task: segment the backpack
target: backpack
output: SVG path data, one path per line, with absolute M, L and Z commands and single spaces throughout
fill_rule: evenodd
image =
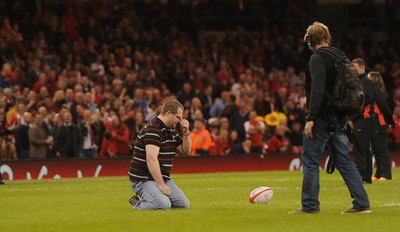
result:
M 334 86 L 332 92 L 325 90 L 325 95 L 328 100 L 327 105 L 332 107 L 338 111 L 345 114 L 350 115 L 355 114 L 359 114 L 363 112 L 365 97 L 363 84 L 359 77 L 358 73 L 355 66 L 348 59 L 344 59 L 338 56 L 329 50 L 324 49 L 320 51 L 330 54 L 334 60 L 334 64 L 336 72 L 336 77 L 334 82 Z

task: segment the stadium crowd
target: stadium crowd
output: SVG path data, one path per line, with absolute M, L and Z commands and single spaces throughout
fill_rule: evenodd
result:
M 229 5 L 229 9 L 221 10 L 219 5 L 213 6 L 207 1 L 196 1 L 198 5 L 177 1 L 165 5 L 156 1 L 114 1 L 111 9 L 108 1 L 66 2 L 61 6 L 44 1 L 41 7 L 29 5 L 28 1 L 4 1 L 0 7 L 0 65 L 0 159 L 19 159 L 83 157 L 87 158 L 130 156 L 137 135 L 146 122 L 157 116 L 163 101 L 169 98 L 177 98 L 185 107 L 184 117 L 190 121 L 193 144 L 192 155 L 221 155 L 275 152 L 300 154 L 305 111 L 305 81 L 307 61 L 310 54 L 303 42 L 304 28 L 288 24 L 266 25 L 260 28 L 248 29 L 244 26 L 216 32 L 200 30 L 197 18 L 227 11 L 223 16 L 245 15 L 246 12 Z M 384 78 L 389 95 L 389 100 L 398 123 L 400 116 L 400 85 L 399 30 L 385 34 L 385 40 L 375 41 L 372 36 L 362 36 L 359 30 L 353 30 L 345 36 L 334 36 L 336 46 L 344 49 L 350 58 L 361 57 L 366 60 L 370 69 L 379 71 Z M 274 12 L 274 17 L 306 17 L 307 8 L 294 6 Z M 400 139 L 400 122 L 391 130 L 391 146 L 399 149 Z M 254 1 L 253 5 L 247 7 L 257 12 L 257 5 L 263 1 Z M 180 17 L 188 20 L 176 20 Z

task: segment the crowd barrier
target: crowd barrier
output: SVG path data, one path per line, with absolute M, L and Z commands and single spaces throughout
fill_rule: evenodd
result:
M 62 159 L 40 160 L 2 161 L 0 161 L 0 170 L 3 174 L 5 180 L 59 179 L 62 178 L 81 178 L 107 176 L 126 176 L 130 165 L 130 157 L 125 158 L 109 159 Z M 247 156 L 225 157 L 176 157 L 173 169 L 174 174 L 204 173 L 219 172 L 234 172 L 257 171 L 288 170 L 294 171 L 301 169 L 301 161 L 300 156 L 296 155 L 269 154 L 264 156 Z M 398 167 L 400 164 L 400 152 L 395 153 L 391 153 L 392 167 Z M 326 167 L 328 157 L 325 155 L 321 162 L 321 170 Z

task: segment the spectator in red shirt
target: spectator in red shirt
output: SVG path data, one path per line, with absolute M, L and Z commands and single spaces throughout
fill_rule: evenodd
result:
M 107 129 L 104 136 L 100 153 L 99 157 L 109 157 L 114 158 L 120 156 L 125 156 L 129 155 L 129 131 L 126 125 L 121 123 L 119 117 L 116 115 L 111 115 L 111 125 Z
M 212 142 L 211 146 L 209 150 L 209 154 L 212 156 L 220 156 L 227 155 L 230 150 L 229 136 L 229 132 L 226 130 L 222 129 L 219 134 L 217 138 L 213 139 Z
M 275 134 L 268 140 L 267 144 L 268 146 L 267 151 L 272 152 L 277 152 L 284 153 L 288 151 L 289 143 L 289 142 L 285 135 L 286 129 L 286 128 L 282 126 L 278 126 L 275 130 Z
M 218 82 L 222 89 L 227 89 L 228 87 L 229 80 L 233 78 L 233 77 L 232 73 L 228 64 L 225 60 L 222 60 L 220 63 L 220 70 L 215 74 L 217 82 Z
M 33 89 L 35 92 L 35 93 L 39 94 L 42 87 L 47 87 L 47 77 L 45 73 L 40 73 L 38 79 L 38 81 L 34 84 Z
M 249 120 L 244 123 L 244 127 L 246 132 L 246 137 L 250 138 L 252 142 L 251 149 L 251 153 L 262 153 L 263 143 L 264 143 L 263 138 L 264 133 L 266 128 L 264 123 L 261 121 L 259 121 L 255 118 L 257 118 L 257 113 L 255 110 L 251 110 L 249 114 Z
M 61 19 L 61 23 L 60 21 L 62 31 L 69 39 L 73 40 L 76 38 L 77 34 L 77 27 L 78 23 L 75 17 L 74 12 L 72 8 L 68 8 L 65 14 Z

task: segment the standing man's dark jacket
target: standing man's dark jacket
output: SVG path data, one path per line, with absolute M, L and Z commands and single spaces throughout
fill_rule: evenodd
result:
M 318 117 L 322 118 L 326 122 L 330 121 L 330 117 L 336 116 L 340 122 L 345 121 L 346 117 L 333 109 L 333 108 L 326 105 L 325 90 L 332 93 L 337 73 L 335 69 L 333 57 L 328 53 L 322 50 L 329 50 L 333 53 L 340 57 L 347 60 L 345 54 L 340 50 L 334 47 L 321 47 L 311 56 L 309 64 L 310 69 L 306 81 L 306 90 L 308 114 L 307 117 L 310 121 Z M 310 80 L 312 76 L 314 79 Z

